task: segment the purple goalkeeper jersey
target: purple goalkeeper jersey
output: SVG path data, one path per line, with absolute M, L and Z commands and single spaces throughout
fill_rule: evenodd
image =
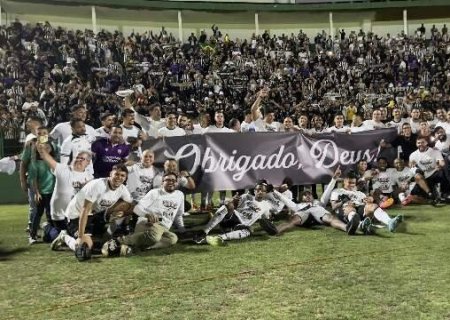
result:
M 108 177 L 113 166 L 124 161 L 129 154 L 130 150 L 130 146 L 126 144 L 120 144 L 112 145 L 109 139 L 104 138 L 100 138 L 92 144 L 91 150 L 95 154 L 95 158 L 93 163 L 94 173 L 94 177 L 97 178 Z

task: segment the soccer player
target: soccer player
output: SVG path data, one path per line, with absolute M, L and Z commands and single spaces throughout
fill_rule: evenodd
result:
M 53 227 L 59 230 L 58 232 L 67 228 L 67 222 L 65 214 L 65 211 L 70 201 L 75 195 L 85 184 L 93 179 L 93 175 L 86 170 L 91 160 L 91 153 L 88 151 L 80 151 L 74 161 L 72 165 L 59 163 L 57 162 L 42 144 L 38 144 L 37 149 L 42 159 L 47 163 L 56 179 L 54 190 L 50 202 L 50 212 L 53 224 Z M 50 233 L 51 229 L 47 231 Z M 55 240 L 50 238 L 49 240 Z
M 120 237 L 107 243 L 102 251 L 104 255 L 107 255 L 107 247 L 116 241 L 122 245 L 126 245 L 138 250 L 165 248 L 173 245 L 177 243 L 178 239 L 177 235 L 169 230 L 175 224 L 178 230 L 184 230 L 183 214 L 184 212 L 184 195 L 181 191 L 177 190 L 177 175 L 170 173 L 165 173 L 163 177 L 163 183 L 161 188 L 153 189 L 144 196 L 137 204 L 133 210 L 139 217 L 134 233 L 130 235 Z
M 269 92 L 269 88 L 265 88 L 258 92 L 258 93 L 255 101 L 251 107 L 252 119 L 257 131 L 268 132 L 276 132 L 280 131 L 281 124 L 279 122 L 275 121 L 274 112 L 267 109 L 263 118 L 260 108 L 261 103 L 264 98 L 268 96 Z
M 91 145 L 94 140 L 94 138 L 86 134 L 86 129 L 84 121 L 79 119 L 71 119 L 70 124 L 72 130 L 72 134 L 64 140 L 61 146 L 61 163 L 66 164 L 73 164 L 74 161 L 78 154 L 82 150 L 91 150 Z M 93 167 L 91 163 L 88 169 L 93 174 Z
M 425 179 L 425 183 L 420 183 L 419 180 L 411 192 L 411 194 L 430 198 L 433 204 L 437 204 L 440 201 L 437 193 L 436 187 L 439 183 L 443 194 L 448 195 L 450 188 L 450 184 L 445 175 L 445 163 L 441 151 L 428 147 L 428 140 L 424 137 L 417 137 L 417 150 L 410 155 L 409 162 L 411 168 L 416 168 L 416 175 L 420 180 L 421 176 Z
M 186 132 L 181 128 L 176 125 L 177 123 L 177 117 L 174 113 L 170 113 L 167 115 L 166 122 L 166 126 L 159 129 L 158 132 L 158 136 L 161 137 L 167 137 L 182 136 L 186 135 Z
M 54 139 L 56 139 L 59 146 L 63 143 L 64 140 L 72 134 L 72 129 L 69 121 L 63 122 L 56 125 L 50 133 L 50 136 Z M 85 122 L 87 117 L 87 108 L 83 105 L 74 105 L 71 109 L 71 119 L 79 119 Z M 96 134 L 94 128 L 86 124 L 86 134 L 95 139 Z
M 332 179 L 325 190 L 320 200 L 315 200 L 312 193 L 308 190 L 304 191 L 300 194 L 300 203 L 296 203 L 289 199 L 278 191 L 274 190 L 273 197 L 277 198 L 291 210 L 292 214 L 288 222 L 277 225 L 274 234 L 280 234 L 299 226 L 301 226 L 311 220 L 315 223 L 327 225 L 342 231 L 346 232 L 350 235 L 354 235 L 359 224 L 359 220 L 350 220 L 345 223 L 330 213 L 325 207 L 329 200 L 330 196 L 334 189 L 337 180 L 341 174 L 340 168 L 338 167 L 334 174 Z M 370 234 L 372 229 L 371 219 L 367 218 L 366 217 L 360 225 L 362 231 L 366 234 Z M 274 229 L 274 225 L 269 221 L 265 220 L 261 220 L 261 226 L 266 230 Z
M 128 170 L 126 166 L 122 164 L 114 165 L 108 178 L 103 178 L 95 179 L 87 183 L 72 199 L 66 209 L 65 214 L 69 221 L 67 231 L 63 230 L 54 241 L 52 244 L 52 249 L 57 250 L 64 242 L 71 250 L 76 251 L 79 246 L 85 245 L 91 250 L 93 245 L 92 236 L 102 236 L 106 230 L 105 226 L 108 221 L 105 221 L 105 211 L 116 203 L 120 199 L 131 204 L 132 200 L 130 193 L 124 184 L 128 176 Z
M 357 180 L 354 172 L 350 171 L 344 179 L 343 188 L 335 189 L 332 193 L 330 199 L 333 210 L 341 221 L 352 224 L 354 231 L 356 231 L 360 221 L 364 220 L 366 217 L 375 218 L 380 222 L 387 225 L 389 231 L 394 233 L 400 221 L 402 223 L 403 216 L 398 216 L 392 218 L 382 209 L 375 203 L 373 197 L 367 195 L 360 191 L 356 191 L 356 186 Z
M 148 149 L 144 151 L 141 162 L 128 167 L 129 174 L 127 182 L 127 187 L 134 201 L 137 202 L 143 198 L 154 186 L 154 181 L 155 177 L 160 173 L 153 165 L 154 161 L 154 152 Z
M 108 112 L 104 112 L 106 113 L 101 114 L 100 118 L 102 126 L 96 129 L 95 130 L 96 134 L 96 138 L 110 138 L 111 129 L 115 123 L 115 116 Z
M 228 201 L 218 209 L 199 235 L 193 240 L 198 244 L 206 242 L 211 245 L 216 246 L 224 245 L 226 240 L 233 240 L 245 238 L 251 236 L 251 226 L 263 216 L 270 216 L 274 208 L 267 199 L 267 184 L 263 182 L 256 183 L 254 191 L 254 196 L 248 193 L 241 196 L 237 194 L 234 196 L 232 201 Z M 209 232 L 219 224 L 224 229 L 232 230 L 216 236 L 208 236 Z

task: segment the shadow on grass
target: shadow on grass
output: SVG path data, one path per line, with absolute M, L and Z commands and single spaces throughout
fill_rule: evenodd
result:
M 203 246 L 203 245 L 190 246 L 186 245 L 180 245 L 178 244 L 170 248 L 164 249 L 147 250 L 141 251 L 136 252 L 135 256 L 141 256 L 145 257 L 150 256 L 164 256 L 177 254 L 189 252 L 189 254 L 203 254 L 209 251 L 211 247 L 207 245 Z
M 30 249 L 27 247 L 23 247 L 19 248 L 13 249 L 8 250 L 3 248 L 0 248 L 0 261 L 5 261 L 10 260 L 16 255 L 27 251 Z
M 432 217 L 430 216 L 419 216 L 405 215 L 404 218 L 405 220 L 409 220 L 417 222 L 427 222 L 432 220 Z

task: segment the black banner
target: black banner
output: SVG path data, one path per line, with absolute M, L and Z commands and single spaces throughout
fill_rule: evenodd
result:
M 289 177 L 296 184 L 312 184 L 328 182 L 335 169 L 340 165 L 343 171 L 349 168 L 353 168 L 359 160 L 365 159 L 369 162 L 375 161 L 379 151 L 378 147 L 381 140 L 392 141 L 397 135 L 396 129 L 383 129 L 352 134 L 338 133 L 327 133 L 311 137 L 297 133 L 216 133 L 178 137 L 161 138 L 144 142 L 142 149 L 150 149 L 154 151 L 156 163 L 162 163 L 167 159 L 175 159 L 179 161 L 180 169 L 189 171 L 196 181 L 198 191 L 236 190 L 252 187 L 258 179 L 265 179 L 275 185 L 280 184 L 284 178 Z

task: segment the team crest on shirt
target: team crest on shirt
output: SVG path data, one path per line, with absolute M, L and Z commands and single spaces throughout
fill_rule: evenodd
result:
M 120 149 L 118 149 L 118 154 L 121 154 L 122 152 L 122 150 Z
M 176 209 L 177 207 L 177 203 L 173 201 L 169 200 L 163 200 L 162 202 L 163 206 L 167 208 Z

